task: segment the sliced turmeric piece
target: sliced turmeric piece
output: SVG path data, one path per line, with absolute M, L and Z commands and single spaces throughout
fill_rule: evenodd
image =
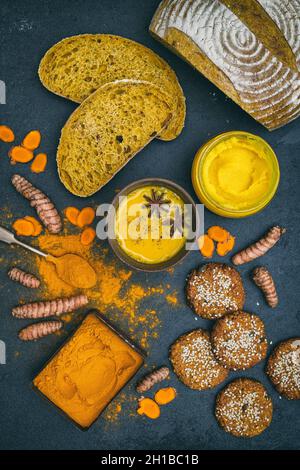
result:
M 216 225 L 209 228 L 207 232 L 208 236 L 214 241 L 219 242 L 224 242 L 229 238 L 230 234 L 228 231 L 221 227 Z
M 41 136 L 40 131 L 36 130 L 32 130 L 26 135 L 22 142 L 22 146 L 29 150 L 35 150 L 39 147 L 41 140 Z
M 17 219 L 13 224 L 13 226 L 12 226 L 17 235 L 26 236 L 31 236 L 33 235 L 35 230 L 34 227 L 33 223 L 31 221 L 24 219 Z
M 43 229 L 41 224 L 38 220 L 31 216 L 27 216 L 23 219 L 27 220 L 33 224 L 34 228 L 34 234 L 33 232 L 32 236 L 39 236 Z
M 95 214 L 95 210 L 91 207 L 84 207 L 80 212 L 77 219 L 77 225 L 82 228 L 85 226 L 92 224 L 93 220 L 94 222 Z
M 65 209 L 65 215 L 67 219 L 71 224 L 76 225 L 77 225 L 77 222 L 78 216 L 80 212 L 76 207 L 70 206 Z
M 217 252 L 219 256 L 224 256 L 228 253 L 234 248 L 235 242 L 235 237 L 234 237 L 231 235 L 230 234 L 228 238 L 226 241 L 217 243 Z
M 41 153 L 37 154 L 33 161 L 31 165 L 31 171 L 35 173 L 40 173 L 44 171 L 46 167 L 47 163 L 47 155 L 44 153 Z
M 83 245 L 88 245 L 92 243 L 96 236 L 96 234 L 95 230 L 91 227 L 88 227 L 84 229 L 81 234 L 80 240 Z
M 21 146 L 15 146 L 10 149 L 9 154 L 9 155 L 13 162 L 27 163 L 33 159 L 34 155 L 32 151 L 25 148 Z
M 0 140 L 4 142 L 9 143 L 13 142 L 15 140 L 15 136 L 13 131 L 12 130 L 12 129 L 7 126 L 3 125 L 0 125 Z
M 167 404 L 175 399 L 177 394 L 176 391 L 176 389 L 172 387 L 165 387 L 167 388 L 162 388 L 155 393 L 155 399 L 156 403 L 160 405 L 164 405 Z
M 141 398 L 139 401 L 139 408 L 137 409 L 137 413 L 141 415 L 145 415 L 151 419 L 157 419 L 160 415 L 160 409 L 157 403 L 153 400 L 149 398 Z
M 198 244 L 200 251 L 203 256 L 207 258 L 211 258 L 214 252 L 215 247 L 214 244 L 213 240 L 206 234 L 203 235 L 198 238 Z

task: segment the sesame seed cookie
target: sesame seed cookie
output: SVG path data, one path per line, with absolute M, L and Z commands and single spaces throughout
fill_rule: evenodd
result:
M 227 378 L 228 372 L 222 365 L 218 363 L 214 356 L 212 351 L 209 332 L 201 329 L 197 329 L 181 336 L 176 341 L 171 347 L 170 352 L 170 360 L 173 366 L 175 373 L 182 382 L 191 389 L 200 390 L 210 389 L 215 387 Z
M 245 293 L 242 280 L 240 275 L 236 269 L 225 264 L 217 263 L 209 263 L 197 270 L 193 270 L 188 277 L 186 289 L 187 301 L 196 314 L 204 318 L 211 319 L 219 318 L 229 313 L 242 309 L 245 299 Z
M 233 381 L 220 392 L 217 397 L 215 411 L 215 415 L 220 425 L 228 432 L 238 437 L 253 437 L 262 433 L 270 424 L 272 419 L 273 409 L 272 401 L 265 388 L 261 383 L 255 380 L 245 378 L 241 378 Z
M 281 342 L 272 353 L 268 361 L 266 372 L 272 382 L 279 393 L 290 399 L 300 399 L 300 337 L 297 337 Z
M 263 321 L 256 315 L 241 311 L 230 314 L 216 321 L 211 334 L 211 339 L 213 352 L 219 362 L 226 368 L 236 370 L 242 369 L 243 370 L 252 367 L 266 357 L 268 344 L 265 333 L 265 329 Z

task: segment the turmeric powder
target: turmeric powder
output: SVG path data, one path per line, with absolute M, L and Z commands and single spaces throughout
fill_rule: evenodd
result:
M 33 173 L 41 173 L 45 170 L 47 163 L 47 155 L 44 153 L 41 153 L 37 154 L 32 163 L 30 168 Z
M 18 162 L 23 163 L 27 163 L 31 161 L 33 159 L 34 155 L 32 151 L 24 147 L 20 146 L 15 146 L 10 149 L 9 154 L 10 159 L 11 157 L 12 163 L 14 163 Z
M 95 210 L 91 207 L 84 207 L 80 212 L 77 219 L 77 225 L 81 228 L 83 228 L 85 226 L 90 225 L 93 223 L 95 216 Z
M 157 403 L 153 400 L 149 398 L 144 398 L 139 399 L 139 406 L 137 410 L 137 414 L 144 415 L 151 419 L 157 419 L 160 415 L 160 409 Z
M 36 130 L 32 130 L 25 136 L 22 142 L 22 146 L 27 149 L 32 151 L 37 149 L 39 147 L 41 140 L 41 136 L 40 131 Z
M 142 356 L 94 314 L 89 314 L 75 333 L 70 341 L 63 347 L 38 376 L 34 380 L 34 385 L 51 401 L 83 428 L 89 427 L 95 420 L 111 400 L 136 372 L 143 363 Z
M 10 143 L 14 141 L 15 137 L 13 130 L 9 127 L 4 125 L 0 125 L 0 140 L 7 143 Z
M 207 258 L 211 258 L 214 252 L 214 248 L 215 249 L 213 240 L 206 234 L 203 235 L 198 238 L 198 244 L 200 251 L 203 256 Z

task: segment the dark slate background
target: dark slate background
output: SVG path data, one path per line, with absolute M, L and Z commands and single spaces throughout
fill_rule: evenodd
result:
M 44 174 L 31 177 L 53 197 L 60 210 L 70 204 L 85 205 L 87 201 L 78 200 L 70 195 L 58 181 L 55 164 L 55 152 L 61 128 L 76 105 L 52 94 L 42 87 L 38 79 L 37 70 L 40 59 L 48 48 L 64 37 L 81 33 L 112 33 L 131 38 L 148 46 L 165 58 L 177 73 L 187 99 L 187 117 L 185 130 L 177 140 L 169 143 L 154 141 L 89 202 L 94 204 L 111 201 L 117 189 L 139 178 L 157 176 L 170 178 L 180 184 L 196 198 L 190 180 L 191 165 L 196 151 L 207 139 L 221 132 L 236 129 L 257 133 L 272 145 L 278 156 L 281 169 L 281 182 L 275 198 L 263 212 L 250 218 L 238 220 L 224 220 L 206 210 L 205 225 L 222 224 L 237 236 L 237 248 L 241 248 L 261 235 L 268 227 L 278 223 L 288 228 L 287 234 L 282 242 L 262 260 L 270 269 L 278 285 L 280 305 L 274 312 L 266 306 L 260 293 L 250 280 L 249 274 L 254 264 L 240 268 L 247 291 L 246 309 L 260 314 L 266 324 L 268 338 L 273 345 L 286 338 L 300 334 L 300 311 L 298 301 L 299 241 L 299 166 L 300 120 L 296 121 L 281 129 L 270 133 L 248 116 L 203 77 L 157 42 L 148 34 L 148 27 L 159 0 L 72 0 L 16 1 L 0 0 L 0 78 L 7 84 L 7 105 L 0 105 L 0 122 L 11 125 L 19 138 L 31 129 L 39 128 L 43 136 L 43 150 L 49 154 L 48 168 Z M 20 344 L 15 335 L 21 323 L 10 317 L 10 310 L 25 293 L 7 281 L 5 272 L 0 263 L 1 272 L 0 338 L 7 343 L 7 364 L 0 367 L 0 448 L 9 449 L 299 449 L 300 429 L 299 402 L 280 399 L 263 372 L 265 362 L 245 372 L 231 374 L 228 381 L 237 376 L 247 376 L 260 379 L 271 394 L 274 405 L 274 419 L 269 429 L 260 436 L 249 440 L 232 437 L 219 428 L 213 414 L 213 409 L 216 393 L 223 385 L 212 391 L 200 392 L 187 389 L 172 376 L 171 383 L 178 389 L 178 398 L 170 405 L 164 408 L 160 419 L 156 421 L 122 415 L 117 426 L 100 419 L 87 433 L 80 432 L 30 390 L 30 379 L 62 341 L 58 338 L 48 338 L 36 344 Z M 136 273 L 133 279 L 151 286 L 167 281 L 178 291 L 182 305 L 175 309 L 156 297 L 150 301 L 151 307 L 157 309 L 162 323 L 159 339 L 151 343 L 148 365 L 168 364 L 168 347 L 179 335 L 198 326 L 210 328 L 212 323 L 200 319 L 196 322 L 192 311 L 185 305 L 183 291 L 186 274 L 203 260 L 198 253 L 192 253 L 175 271 L 174 275 Z M 28 213 L 28 204 L 17 195 L 9 183 L 10 177 L 14 170 L 7 161 L 7 145 L 0 143 L 1 157 L 0 166 L 1 216 L 0 223 L 8 225 L 8 221 L 1 208 L 7 208 L 16 216 Z M 0 258 L 22 256 L 22 252 L 0 245 Z M 18 168 L 21 174 L 29 175 L 29 168 Z

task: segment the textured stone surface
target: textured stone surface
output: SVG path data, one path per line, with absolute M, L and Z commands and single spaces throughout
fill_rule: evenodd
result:
M 91 204 L 111 201 L 116 190 L 141 177 L 157 176 L 170 178 L 180 184 L 196 198 L 191 185 L 190 172 L 192 161 L 198 147 L 213 135 L 229 130 L 238 129 L 256 133 L 268 140 L 278 154 L 282 178 L 277 194 L 272 203 L 261 213 L 244 220 L 223 219 L 209 212 L 205 211 L 205 227 L 220 223 L 237 236 L 236 251 L 255 240 L 274 224 L 286 226 L 288 231 L 279 244 L 265 256 L 264 261 L 277 282 L 280 304 L 274 312 L 265 304 L 261 293 L 250 279 L 249 274 L 256 264 L 242 266 L 239 271 L 243 276 L 247 293 L 245 310 L 260 314 L 265 323 L 268 339 L 275 344 L 286 338 L 299 335 L 300 324 L 299 289 L 299 251 L 298 247 L 299 213 L 300 120 L 296 121 L 281 129 L 270 133 L 258 124 L 203 77 L 152 38 L 148 32 L 149 23 L 159 2 L 155 0 L 144 1 L 141 9 L 139 0 L 77 0 L 73 2 L 53 0 L 17 2 L 2 0 L 0 6 L 0 54 L 0 79 L 5 81 L 7 86 L 7 105 L 0 105 L 1 122 L 11 125 L 19 138 L 31 129 L 39 128 L 43 135 L 43 151 L 48 152 L 49 164 L 45 174 L 31 176 L 32 181 L 39 184 L 52 195 L 60 209 L 77 202 L 58 181 L 55 163 L 55 153 L 61 127 L 76 105 L 50 93 L 40 85 L 37 75 L 39 60 L 47 49 L 61 38 L 79 33 L 96 32 L 120 34 L 141 42 L 150 47 L 168 61 L 177 73 L 187 98 L 187 118 L 185 130 L 177 140 L 169 143 L 155 141 L 127 166 L 102 190 L 90 200 Z M 162 416 L 154 422 L 138 417 L 121 416 L 118 425 L 99 420 L 88 433 L 81 433 L 31 390 L 30 380 L 61 342 L 60 338 L 47 338 L 35 344 L 19 344 L 16 331 L 25 323 L 10 316 L 10 309 L 27 293 L 9 281 L 0 264 L 0 338 L 7 343 L 7 365 L 0 365 L 0 448 L 20 449 L 256 449 L 299 448 L 300 419 L 298 401 L 281 400 L 264 373 L 265 361 L 245 372 L 231 373 L 226 382 L 241 376 L 257 378 L 265 385 L 274 402 L 274 417 L 271 426 L 260 436 L 251 440 L 237 439 L 220 429 L 214 417 L 214 402 L 217 393 L 225 383 L 211 391 L 201 392 L 189 390 L 172 375 L 171 384 L 177 388 L 178 396 L 174 402 L 163 409 Z M 197 318 L 185 304 L 183 288 L 186 275 L 203 260 L 197 252 L 189 255 L 175 270 L 173 275 L 135 273 L 134 279 L 152 286 L 167 281 L 177 290 L 182 304 L 176 309 L 157 297 L 150 301 L 151 307 L 158 310 L 162 323 L 159 339 L 152 343 L 148 365 L 168 364 L 168 347 L 180 335 L 196 327 L 211 328 L 212 322 Z M 28 204 L 10 187 L 9 178 L 15 171 L 6 160 L 7 145 L 0 142 L 1 160 L 0 182 L 1 207 L 15 207 L 19 216 L 28 214 Z M 13 259 L 14 250 L 0 245 L 0 257 L 9 256 Z M 29 176 L 28 169 L 20 168 L 21 173 Z M 78 201 L 81 208 L 87 201 Z M 17 254 L 21 259 L 22 251 L 18 249 Z

